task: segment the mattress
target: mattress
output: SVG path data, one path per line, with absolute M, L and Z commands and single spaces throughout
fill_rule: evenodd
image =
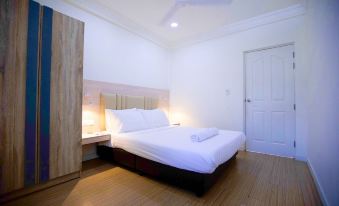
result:
M 194 133 L 198 130 L 197 128 L 178 126 L 159 127 L 158 128 L 125 133 L 111 134 L 111 142 L 107 146 L 119 148 L 141 157 L 178 168 L 201 173 L 213 173 L 218 166 L 231 158 L 244 143 L 245 137 L 243 133 L 236 131 L 220 130 L 218 135 L 201 142 L 193 142 L 190 137 Z

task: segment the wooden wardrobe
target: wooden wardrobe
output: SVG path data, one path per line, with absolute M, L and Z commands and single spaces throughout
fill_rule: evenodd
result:
M 84 23 L 55 11 L 30 0 L 0 0 L 0 202 L 18 196 L 65 181 L 79 177 L 81 168 L 81 133 L 83 66 L 83 45 Z

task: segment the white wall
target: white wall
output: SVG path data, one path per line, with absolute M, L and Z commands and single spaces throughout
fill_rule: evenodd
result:
M 304 36 L 304 16 L 294 18 L 271 24 L 259 27 L 253 29 L 183 48 L 173 51 L 172 58 L 170 89 L 171 113 L 173 118 L 185 125 L 200 126 L 205 127 L 214 126 L 225 129 L 238 130 L 244 131 L 244 70 L 243 52 L 249 50 L 272 46 L 291 42 L 295 43 L 296 61 L 296 102 L 297 106 L 296 125 L 297 123 L 296 134 L 297 149 L 296 154 L 297 158 L 304 159 L 306 154 L 305 139 L 307 135 L 307 126 L 306 121 L 307 111 L 305 107 L 307 87 L 304 86 L 305 78 L 304 74 L 307 73 L 303 48 L 305 43 Z M 230 89 L 230 95 L 226 96 L 226 89 Z
M 44 0 L 36 0 L 42 4 L 50 7 L 57 11 L 85 22 L 84 47 L 84 79 L 103 81 L 117 83 L 163 89 L 168 89 L 169 58 L 167 50 L 162 48 L 157 45 L 93 15 L 83 11 L 60 0 L 56 1 Z
M 307 140 L 307 152 L 308 160 L 324 201 L 328 205 L 339 205 L 339 111 L 339 28 L 338 24 L 339 20 L 339 1 L 335 0 L 309 0 L 309 13 L 307 16 L 307 30 L 309 58 L 309 63 L 310 73 L 308 77 L 308 101 L 309 137 Z

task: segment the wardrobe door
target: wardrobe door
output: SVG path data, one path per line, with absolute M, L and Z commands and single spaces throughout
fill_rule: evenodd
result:
M 42 182 L 76 172 L 80 172 L 81 166 L 81 161 L 82 107 L 83 58 L 83 40 L 84 24 L 77 20 L 52 10 L 44 6 L 43 11 L 42 42 L 40 98 L 40 181 Z
M 37 117 L 36 113 L 37 109 L 38 59 L 38 46 L 39 16 L 40 6 L 35 2 L 24 0 L 0 0 L 0 194 L 7 193 L 36 183 L 36 147 Z

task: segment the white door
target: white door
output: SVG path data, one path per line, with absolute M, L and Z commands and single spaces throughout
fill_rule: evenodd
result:
M 289 157 L 294 157 L 295 153 L 295 104 L 294 81 L 294 45 L 275 48 L 245 53 L 246 89 L 246 97 L 245 101 L 246 109 L 246 131 L 247 141 L 246 146 L 248 151 L 258 152 Z

